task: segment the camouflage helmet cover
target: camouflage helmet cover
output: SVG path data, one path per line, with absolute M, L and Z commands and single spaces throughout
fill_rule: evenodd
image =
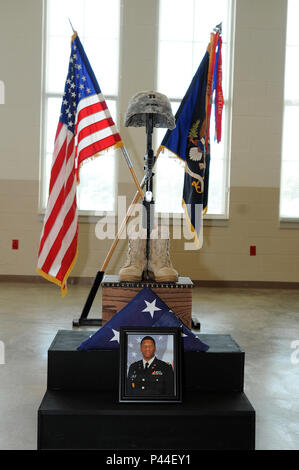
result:
M 125 115 L 124 125 L 127 127 L 146 127 L 146 114 L 153 114 L 153 127 L 173 129 L 175 128 L 175 120 L 172 112 L 170 103 L 166 95 L 153 91 L 144 91 L 136 94 L 130 99 L 127 111 Z

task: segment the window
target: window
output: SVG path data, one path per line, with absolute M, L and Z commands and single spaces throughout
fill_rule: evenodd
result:
M 230 82 L 230 74 L 232 50 L 231 41 L 231 35 L 234 0 L 187 0 L 182 4 L 181 0 L 160 0 L 159 32 L 158 75 L 157 89 L 168 96 L 171 102 L 173 114 L 175 114 L 184 95 L 205 53 L 213 28 L 222 21 L 223 35 L 222 57 L 223 61 L 223 90 L 225 105 L 223 110 L 222 131 L 222 140 L 220 144 L 214 143 L 214 132 L 213 111 L 212 109 L 210 138 L 211 146 L 211 158 L 210 169 L 208 215 L 221 218 L 226 217 L 228 212 L 227 203 L 229 159 L 229 126 L 231 113 Z M 169 212 L 174 213 L 183 212 L 181 204 L 183 191 L 184 169 L 177 158 L 169 158 L 166 152 L 160 155 L 157 162 L 156 181 L 156 211 L 161 212 Z M 159 146 L 165 134 L 165 130 L 158 130 L 157 135 L 157 146 Z
M 298 137 L 299 107 L 299 92 L 296 78 L 299 72 L 299 64 L 297 59 L 299 55 L 299 39 L 297 31 L 298 27 L 297 23 L 299 12 L 299 5 L 297 0 L 288 0 L 287 30 L 286 49 L 285 76 L 284 103 L 283 138 L 282 154 L 281 175 L 280 210 L 280 217 L 283 219 L 299 219 L 299 160 Z
M 119 22 L 120 0 L 58 0 L 46 0 L 46 12 L 45 51 L 43 102 L 43 127 L 41 205 L 42 210 L 46 207 L 55 135 L 59 117 L 62 97 L 67 74 L 70 52 L 70 41 L 72 32 L 68 17 L 78 33 L 97 79 L 100 87 L 106 99 L 112 117 L 116 121 L 116 104 L 118 89 L 119 35 Z M 80 211 L 110 211 L 114 210 L 115 190 L 115 162 L 113 149 L 107 152 L 82 167 L 80 171 L 80 182 L 77 193 L 77 203 Z

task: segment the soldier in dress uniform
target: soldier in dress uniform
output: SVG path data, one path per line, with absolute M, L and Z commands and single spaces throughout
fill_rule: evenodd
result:
M 142 360 L 132 363 L 129 369 L 127 383 L 127 391 L 129 395 L 147 396 L 156 395 L 174 395 L 174 373 L 171 365 L 159 359 L 155 356 L 156 348 L 155 342 L 153 338 L 149 336 L 145 336 L 141 342 L 140 348 L 143 358 Z

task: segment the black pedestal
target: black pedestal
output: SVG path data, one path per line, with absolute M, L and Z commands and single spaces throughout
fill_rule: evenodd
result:
M 211 347 L 207 352 L 184 352 L 183 357 L 183 400 L 182 404 L 166 403 L 118 403 L 118 394 L 119 351 L 76 351 L 77 346 L 93 332 L 89 331 L 70 331 L 60 330 L 57 334 L 48 352 L 48 388 L 38 412 L 38 449 L 45 449 L 187 449 L 254 449 L 255 441 L 255 412 L 248 400 L 243 392 L 244 372 L 244 353 L 229 335 L 210 335 L 198 334 L 199 338 Z
M 182 404 L 120 404 L 117 400 L 117 393 L 89 392 L 63 392 L 47 391 L 39 410 L 39 432 L 38 445 L 39 449 L 136 449 L 173 449 L 177 450 L 214 449 L 253 449 L 255 437 L 255 413 L 244 393 L 207 393 L 189 392 L 184 395 Z
M 77 331 L 59 330 L 48 352 L 48 388 L 52 390 L 71 390 L 76 391 L 83 390 L 114 391 L 118 389 L 119 371 L 119 350 L 103 350 L 77 351 L 76 348 L 90 335 L 91 331 Z M 183 382 L 185 390 L 218 391 L 243 391 L 244 371 L 244 353 L 230 335 L 198 334 L 199 338 L 211 347 L 207 352 L 185 352 L 183 356 Z

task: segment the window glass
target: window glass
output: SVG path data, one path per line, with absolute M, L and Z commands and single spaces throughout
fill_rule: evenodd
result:
M 287 32 L 286 49 L 285 76 L 285 83 L 284 96 L 285 104 L 284 108 L 283 137 L 281 175 L 280 210 L 280 218 L 299 219 L 299 155 L 298 140 L 297 136 L 298 132 L 299 112 L 299 91 L 296 81 L 299 71 L 299 62 L 295 59 L 299 54 L 299 39 L 297 31 L 297 26 L 299 11 L 299 4 L 297 0 L 288 0 Z
M 70 46 L 72 32 L 69 20 L 78 33 L 107 104 L 114 121 L 116 121 L 116 104 L 118 89 L 119 31 L 120 0 L 54 0 L 46 0 L 46 35 L 45 50 L 46 54 L 45 69 L 43 111 L 44 127 L 43 140 L 42 187 L 42 207 L 46 208 L 55 135 L 59 117 L 62 97 L 69 64 Z M 115 161 L 113 148 L 102 154 L 82 166 L 80 172 L 80 183 L 77 190 L 77 202 L 79 210 L 90 211 L 113 211 L 115 201 Z
M 233 2 L 229 0 L 186 0 L 183 10 L 181 0 L 160 0 L 159 27 L 158 74 L 158 90 L 167 95 L 171 102 L 174 115 L 204 55 L 210 39 L 210 34 L 216 25 L 222 22 L 222 30 L 223 90 L 225 105 L 223 110 L 222 131 L 222 142 L 218 144 L 214 142 L 214 106 L 212 110 L 210 136 L 211 148 L 211 161 L 209 187 L 209 193 L 208 214 L 213 215 L 225 216 L 227 211 L 226 202 L 228 179 L 228 129 L 231 113 L 229 91 L 229 73 L 231 49 L 228 49 L 231 26 L 231 10 Z M 169 158 L 166 151 L 161 153 L 157 162 L 156 179 L 156 211 L 161 212 L 172 212 L 179 213 L 183 211 L 181 206 L 184 174 L 183 164 L 177 159 Z M 166 132 L 158 131 L 156 135 L 157 148 L 159 146 Z

